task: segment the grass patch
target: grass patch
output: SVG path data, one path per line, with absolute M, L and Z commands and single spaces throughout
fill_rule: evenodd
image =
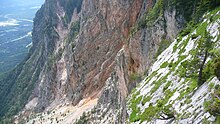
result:
M 160 67 L 161 68 L 166 68 L 169 64 L 167 61 L 163 63 Z
M 142 101 L 142 105 L 146 105 L 144 104 L 148 102 L 153 98 L 150 96 L 146 96 L 148 97 L 144 97 Z

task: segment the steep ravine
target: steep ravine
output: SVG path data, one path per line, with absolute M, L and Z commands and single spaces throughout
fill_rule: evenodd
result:
M 52 123 L 95 123 L 99 124 L 116 123 L 126 123 L 128 118 L 130 122 L 137 122 L 140 120 L 131 118 L 133 108 L 126 109 L 127 103 L 126 98 L 134 87 L 147 75 L 152 75 L 151 66 L 158 68 L 154 62 L 165 53 L 159 54 L 171 44 L 169 48 L 178 41 L 172 42 L 180 31 L 185 27 L 188 21 L 192 18 L 195 7 L 193 3 L 188 6 L 180 6 L 179 3 L 186 4 L 181 0 L 174 1 L 169 0 L 73 0 L 46 0 L 44 4 L 37 13 L 34 20 L 33 39 L 33 45 L 27 58 L 8 76 L 0 82 L 2 87 L 0 101 L 0 110 L 2 122 L 8 123 L 13 121 L 17 123 L 34 123 L 38 124 L 43 123 L 47 124 Z M 140 115 L 136 113 L 137 118 Z

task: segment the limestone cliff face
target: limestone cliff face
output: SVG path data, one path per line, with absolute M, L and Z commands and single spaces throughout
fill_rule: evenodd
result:
M 218 8 L 205 14 L 198 25 L 189 29 L 188 33 L 180 33 L 170 46 L 159 55 L 149 71 L 149 75 L 133 90 L 133 92 L 128 99 L 128 110 L 129 116 L 128 123 L 141 123 L 150 124 L 154 123 L 158 124 L 191 123 L 195 124 L 206 123 L 219 123 L 218 119 L 219 107 L 220 106 L 217 102 L 219 99 L 219 88 L 220 84 L 218 71 L 220 67 L 215 63 L 219 63 L 219 57 L 214 54 L 219 54 L 220 32 L 219 34 L 220 20 L 220 8 Z
M 177 16 L 175 9 L 164 9 L 163 13 L 154 20 L 152 26 L 137 27 L 148 11 L 156 5 L 157 1 L 151 0 L 59 0 L 46 0 L 45 3 L 37 13 L 34 21 L 33 40 L 33 46 L 31 50 L 30 57 L 26 61 L 24 66 L 35 64 L 28 69 L 36 70 L 29 73 L 33 75 L 38 71 L 37 79 L 34 81 L 30 80 L 29 82 L 33 82 L 33 88 L 27 89 L 32 91 L 27 103 L 23 110 L 19 113 L 18 122 L 23 119 L 27 122 L 50 123 L 50 119 L 55 121 L 65 123 L 72 122 L 81 123 L 79 122 L 90 123 L 126 123 L 126 97 L 148 69 L 152 63 L 162 40 L 170 40 L 175 37 L 184 24 L 184 18 L 180 15 Z M 26 116 L 33 115 L 39 112 L 42 113 L 27 119 Z M 81 116 L 83 112 L 87 113 Z

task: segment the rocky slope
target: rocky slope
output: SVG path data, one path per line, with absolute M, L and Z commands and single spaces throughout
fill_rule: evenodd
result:
M 13 120 L 7 118 L 18 112 L 14 119 L 16 123 L 108 123 L 125 123 L 127 119 L 126 102 L 126 98 L 130 92 L 148 71 L 154 60 L 173 40 L 181 29 L 185 26 L 191 15 L 194 9 L 188 9 L 194 4 L 178 9 L 179 5 L 170 0 L 166 1 L 160 0 L 98 0 L 46 0 L 45 3 L 37 13 L 34 21 L 33 38 L 33 46 L 28 57 L 7 77 L 1 81 L 2 88 L 0 108 L 1 116 L 6 123 Z M 177 0 L 177 2 L 185 4 L 182 0 Z M 131 117 L 131 122 L 134 122 Z
M 213 123 L 218 115 L 219 103 L 219 95 L 218 90 L 220 85 L 218 67 L 220 33 L 220 8 L 215 10 L 204 15 L 202 22 L 191 28 L 189 27 L 182 32 L 162 54 L 157 57 L 156 61 L 151 68 L 149 72 L 149 76 L 145 79 L 140 84 L 133 92 L 129 99 L 128 104 L 129 108 L 128 112 L 130 116 L 128 121 L 136 123 L 192 123 L 196 124 L 201 123 Z M 200 80 L 200 74 L 202 75 Z

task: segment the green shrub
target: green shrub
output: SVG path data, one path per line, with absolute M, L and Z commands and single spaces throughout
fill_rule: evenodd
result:
M 138 114 L 140 111 L 140 109 L 137 105 L 141 102 L 142 98 L 142 96 L 137 97 L 138 94 L 139 96 L 140 92 L 138 92 L 132 95 L 132 100 L 130 101 L 130 105 L 129 106 L 132 110 L 132 112 L 129 118 L 130 122 L 135 122 L 139 120 L 140 119 L 138 115 Z
M 142 101 L 142 105 L 146 105 L 144 104 L 148 102 L 153 98 L 150 96 L 146 96 L 148 97 L 144 97 Z
M 74 38 L 78 35 L 80 28 L 80 21 L 77 21 L 71 25 L 70 35 L 71 39 L 76 39 Z
M 220 57 L 218 57 L 214 59 L 213 68 L 214 73 L 220 81 Z
M 160 67 L 160 68 L 164 68 L 168 67 L 169 63 L 167 61 L 163 63 Z
M 161 16 L 163 15 L 164 11 L 164 0 L 158 0 L 153 7 L 154 8 L 149 8 L 149 9 L 144 15 L 140 21 L 138 23 L 138 28 L 141 29 L 139 28 L 144 28 L 148 26 L 152 26 L 153 22 Z
M 204 104 L 205 110 L 209 112 L 211 114 L 215 116 L 219 116 L 220 114 L 220 98 L 219 100 L 220 96 L 220 86 L 218 85 L 217 85 L 214 90 L 214 93 L 212 95 L 212 99 L 208 101 L 205 101 Z
M 141 75 L 137 73 L 132 73 L 130 77 L 131 81 L 136 81 L 141 79 Z

